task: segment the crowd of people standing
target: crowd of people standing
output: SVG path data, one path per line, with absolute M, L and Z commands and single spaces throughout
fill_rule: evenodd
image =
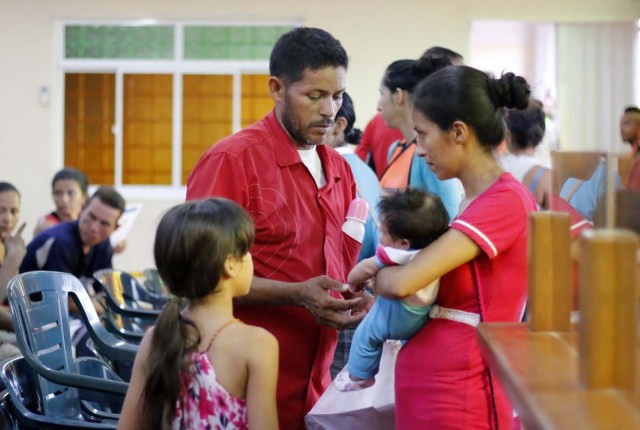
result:
M 364 319 L 352 347 L 360 355 L 352 357 L 340 389 L 359 391 L 375 383 L 381 340 L 398 335 L 405 342 L 398 355 L 395 376 L 395 414 L 397 429 L 512 429 L 514 413 L 508 399 L 482 357 L 475 336 L 479 322 L 519 322 L 527 300 L 527 214 L 553 206 L 550 171 L 532 156 L 545 132 L 543 105 L 532 98 L 529 82 L 510 72 L 496 78 L 464 64 L 459 53 L 433 46 L 418 59 L 394 60 L 381 75 L 377 114 L 362 133 L 355 126 L 354 102 L 346 92 L 349 57 L 339 40 L 325 30 L 301 26 L 281 35 L 270 53 L 268 90 L 275 108 L 261 120 L 214 144 L 196 163 L 187 181 L 187 202 L 170 209 L 160 220 L 154 243 L 155 263 L 172 296 L 154 327 L 143 336 L 119 425 L 122 429 L 198 427 L 304 430 L 304 418 L 348 360 L 352 331 Z M 39 219 L 34 239 L 27 247 L 17 227 L 21 194 L 9 183 L 0 182 L 0 300 L 5 298 L 7 281 L 18 272 L 58 269 L 88 280 L 95 270 L 110 267 L 114 250 L 108 240 L 125 208 L 124 199 L 112 187 L 101 187 L 89 197 L 86 175 L 67 167 L 55 175 L 51 190 L 57 209 Z M 640 111 L 628 108 L 622 122 L 635 164 L 627 185 L 633 189 L 640 167 Z M 341 229 L 356 197 L 369 202 L 364 241 L 356 240 Z M 436 227 L 425 234 L 401 226 L 404 222 Z M 11 332 L 11 325 L 1 325 L 6 308 L 0 308 L 0 329 Z M 497 156 L 499 146 L 506 145 L 509 155 Z

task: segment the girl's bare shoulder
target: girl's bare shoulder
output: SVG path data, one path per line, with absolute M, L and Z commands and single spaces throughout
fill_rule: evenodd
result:
M 262 343 L 266 343 L 277 342 L 275 336 L 265 329 L 261 327 L 256 326 L 244 323 L 245 322 L 239 322 L 235 327 L 242 336 L 238 341 L 240 341 L 251 344 L 255 342 Z
M 263 328 L 239 322 L 238 324 L 233 324 L 229 327 L 226 340 L 231 347 L 239 354 L 247 356 L 255 356 L 259 358 L 265 354 L 270 354 L 277 350 L 278 346 L 278 342 L 273 334 Z

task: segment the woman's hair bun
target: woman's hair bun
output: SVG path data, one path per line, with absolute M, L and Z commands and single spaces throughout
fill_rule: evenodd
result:
M 452 65 L 452 64 L 449 58 L 445 56 L 427 56 L 416 60 L 411 70 L 413 77 L 419 80 L 423 79 L 430 75 L 436 71 L 448 66 Z
M 489 78 L 489 89 L 496 107 L 516 108 L 520 110 L 524 109 L 528 106 L 530 94 L 530 87 L 524 78 L 510 72 L 504 74 L 498 79 Z

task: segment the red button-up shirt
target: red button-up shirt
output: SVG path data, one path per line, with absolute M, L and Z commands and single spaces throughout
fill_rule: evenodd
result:
M 336 151 L 324 145 L 317 146 L 327 183 L 320 190 L 301 159 L 294 144 L 282 128 L 273 111 L 262 120 L 214 145 L 201 158 L 188 179 L 187 200 L 220 195 L 235 201 L 247 210 L 255 223 L 256 237 L 252 251 L 255 276 L 281 281 L 297 282 L 325 274 L 338 281 L 345 282 L 349 271 L 356 262 L 360 245 L 341 231 L 350 202 L 355 198 L 355 183 L 348 164 Z M 329 369 L 337 338 L 336 330 L 318 324 L 312 315 L 303 307 L 285 306 L 237 306 L 235 310 L 237 316 L 247 323 L 263 327 L 275 335 L 280 344 L 280 362 L 277 395 L 280 428 L 285 429 L 304 429 L 303 418 L 330 382 Z

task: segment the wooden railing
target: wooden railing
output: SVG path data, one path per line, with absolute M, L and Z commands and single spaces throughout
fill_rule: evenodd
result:
M 567 215 L 560 213 L 540 212 L 531 215 L 530 223 L 528 323 L 485 323 L 478 327 L 479 342 L 493 375 L 500 381 L 521 419 L 524 429 L 640 429 L 640 399 L 638 349 L 638 238 L 633 232 L 622 230 L 597 230 L 586 232 L 578 239 L 578 280 L 580 321 L 575 325 L 568 323 L 572 303 L 570 244 Z

